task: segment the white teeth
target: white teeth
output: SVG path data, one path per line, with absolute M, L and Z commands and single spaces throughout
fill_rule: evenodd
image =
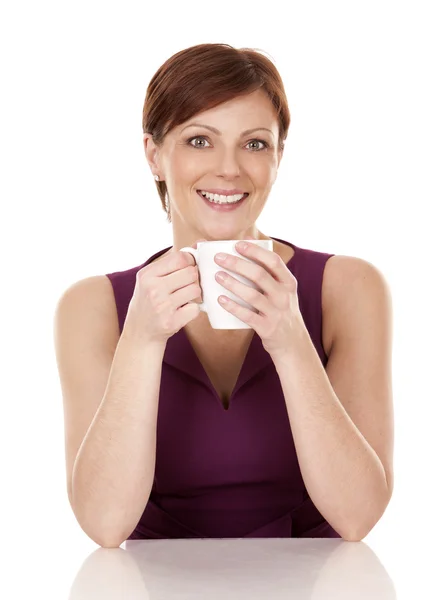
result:
M 237 202 L 243 198 L 245 194 L 239 194 L 226 196 L 224 195 L 213 194 L 203 191 L 200 193 L 210 201 L 216 203 L 222 204 L 226 203 L 228 204 Z

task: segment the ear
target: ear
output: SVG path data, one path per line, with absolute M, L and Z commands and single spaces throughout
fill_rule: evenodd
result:
M 159 161 L 159 149 L 157 145 L 153 141 L 151 133 L 143 133 L 143 143 L 145 155 L 148 163 L 152 171 L 156 171 L 160 168 Z

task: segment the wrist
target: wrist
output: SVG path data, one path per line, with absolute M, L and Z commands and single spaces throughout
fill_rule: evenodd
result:
M 124 326 L 120 339 L 123 345 L 132 347 L 141 352 L 150 351 L 150 350 L 164 353 L 166 346 L 166 341 L 159 340 L 150 338 L 144 334 Z
M 298 327 L 294 334 L 292 334 L 290 341 L 282 348 L 278 350 L 270 352 L 272 360 L 276 366 L 282 367 L 286 364 L 288 366 L 292 364 L 292 360 L 296 360 L 300 357 L 306 354 L 311 345 L 313 345 L 310 335 L 304 323 L 298 325 Z

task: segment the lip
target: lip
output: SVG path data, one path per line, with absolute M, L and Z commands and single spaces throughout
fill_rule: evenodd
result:
M 204 203 L 208 207 L 212 210 L 219 212 L 229 212 L 234 211 L 238 209 L 245 203 L 249 196 L 249 194 L 243 198 L 238 202 L 233 204 L 219 204 L 213 203 L 206 199 L 201 193 L 201 191 L 197 191 L 198 196 L 201 198 Z
M 197 192 L 201 192 L 202 191 L 210 193 L 228 196 L 230 195 L 243 194 L 248 193 L 243 190 L 237 189 L 224 190 L 218 189 L 207 189 L 201 188 L 203 189 L 198 189 Z

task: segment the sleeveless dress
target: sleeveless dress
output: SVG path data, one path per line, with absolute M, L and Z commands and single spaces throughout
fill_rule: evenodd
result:
M 151 492 L 140 520 L 128 539 L 211 538 L 255 538 L 314 537 L 337 538 L 341 537 L 320 514 L 308 494 L 301 473 L 280 380 L 272 360 L 255 331 L 231 398 L 228 411 L 224 408 L 183 328 L 168 339 L 163 358 L 158 409 L 155 475 Z M 302 248 L 282 239 L 272 238 L 293 247 L 295 253 L 286 265 L 298 281 L 299 307 L 310 336 L 324 367 L 328 361 L 322 343 L 322 281 L 326 262 L 333 255 Z M 140 266 L 106 275 L 112 283 L 121 333 L 135 285 L 137 271 L 171 248 L 167 247 L 153 255 Z

